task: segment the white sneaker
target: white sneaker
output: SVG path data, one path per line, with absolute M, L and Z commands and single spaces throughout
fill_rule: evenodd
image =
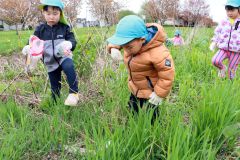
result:
M 64 104 L 68 106 L 76 106 L 78 104 L 79 100 L 79 95 L 74 93 L 72 93 L 68 95 L 67 99 L 66 99 Z
M 224 65 L 223 69 L 219 70 L 218 73 L 218 77 L 223 78 L 227 77 L 226 76 L 226 66 Z

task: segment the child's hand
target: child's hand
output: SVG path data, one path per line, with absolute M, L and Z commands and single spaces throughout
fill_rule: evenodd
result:
M 24 56 L 28 56 L 26 55 L 30 54 L 30 47 L 31 46 L 27 45 L 23 47 L 25 48 L 22 49 L 22 53 Z
M 67 56 L 71 55 L 72 51 L 71 53 L 72 43 L 69 41 L 64 41 L 62 42 L 58 45 L 57 45 L 56 49 L 57 47 L 57 53 L 58 51 L 57 56 L 60 57 L 61 57 L 65 55 L 66 56 Z
M 107 53 L 111 53 L 111 49 L 114 48 L 120 50 L 121 48 L 121 46 L 116 45 L 112 44 L 108 44 L 106 50 L 107 48 Z
M 212 42 L 209 47 L 210 50 L 213 51 L 214 51 L 215 47 L 216 47 L 216 43 L 214 42 Z
M 124 59 L 123 58 L 120 51 L 119 50 L 115 48 L 111 48 L 111 55 L 112 59 L 116 61 L 120 61 Z
M 65 56 L 68 56 L 72 54 L 71 50 L 65 50 L 64 53 Z
M 149 103 L 156 105 L 160 105 L 162 102 L 162 98 L 158 96 L 155 92 L 152 92 L 150 96 Z

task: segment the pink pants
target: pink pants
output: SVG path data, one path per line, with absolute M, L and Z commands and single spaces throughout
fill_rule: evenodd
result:
M 232 52 L 231 51 L 219 50 L 214 56 L 212 59 L 212 64 L 221 70 L 222 68 L 223 70 L 224 66 L 222 62 L 223 62 L 223 60 L 227 58 L 229 60 L 228 69 L 228 75 L 230 79 L 233 79 L 235 77 L 235 73 L 237 69 L 240 58 L 240 53 Z

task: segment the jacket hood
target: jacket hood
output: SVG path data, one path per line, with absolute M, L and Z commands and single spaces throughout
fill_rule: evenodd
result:
M 139 53 L 143 52 L 152 48 L 156 48 L 154 47 L 159 46 L 163 44 L 166 40 L 166 33 L 165 33 L 163 28 L 160 24 L 154 23 L 148 23 L 146 24 L 147 28 L 154 27 L 158 28 L 157 29 L 157 31 L 153 38 L 145 45 L 142 48 Z

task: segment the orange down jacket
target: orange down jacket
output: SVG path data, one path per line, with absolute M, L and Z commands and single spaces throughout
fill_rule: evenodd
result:
M 124 50 L 124 62 L 128 69 L 129 76 L 128 81 L 128 86 L 130 90 L 136 97 L 141 98 L 149 99 L 150 94 L 154 91 L 159 97 L 164 98 L 168 95 L 172 87 L 175 72 L 174 67 L 174 63 L 169 51 L 163 43 L 165 42 L 166 36 L 162 26 L 158 24 L 152 23 L 147 25 L 147 27 L 156 26 L 158 29 L 152 40 L 142 47 L 138 54 L 132 55 Z

